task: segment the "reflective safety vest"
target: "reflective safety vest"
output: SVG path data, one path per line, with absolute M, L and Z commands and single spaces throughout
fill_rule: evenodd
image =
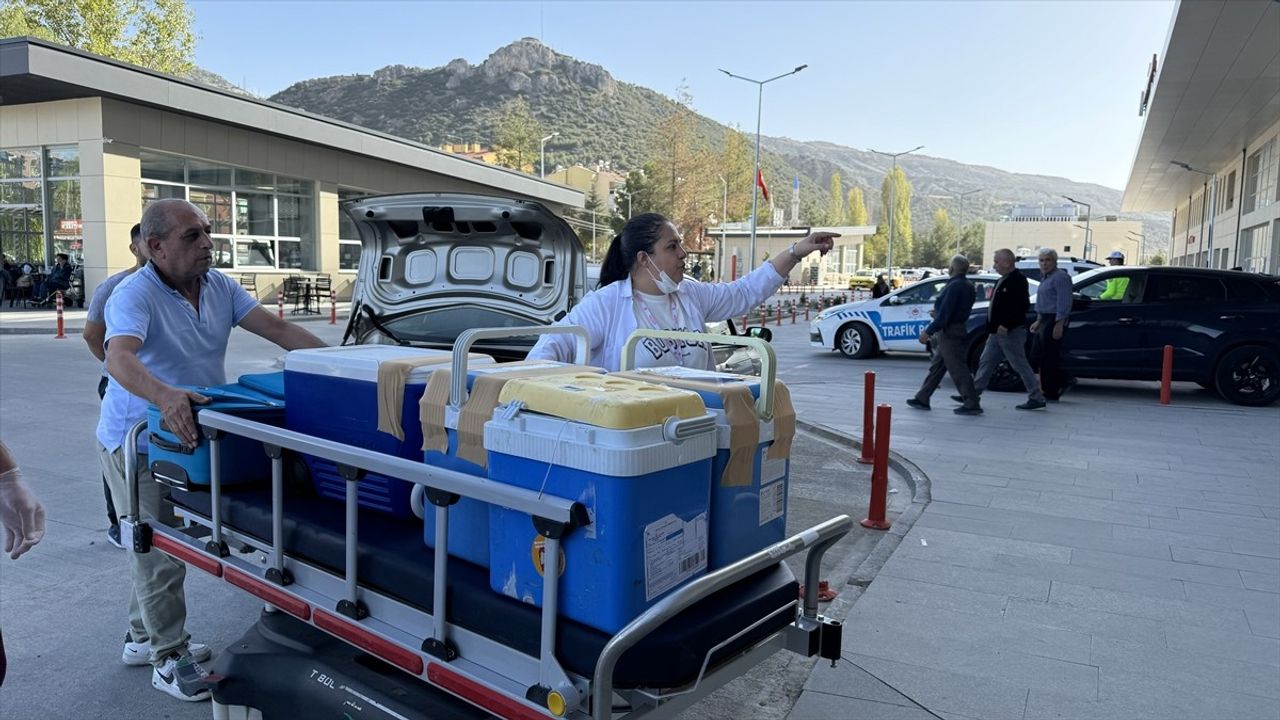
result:
M 1123 300 L 1129 284 L 1129 277 L 1122 277 L 1109 278 L 1106 282 L 1106 287 L 1103 293 L 1099 296 L 1099 300 Z

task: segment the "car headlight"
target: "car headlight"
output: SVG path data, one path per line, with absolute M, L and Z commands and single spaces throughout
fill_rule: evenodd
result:
M 815 322 L 822 321 L 826 319 L 831 316 L 831 310 L 824 310 L 815 315 Z

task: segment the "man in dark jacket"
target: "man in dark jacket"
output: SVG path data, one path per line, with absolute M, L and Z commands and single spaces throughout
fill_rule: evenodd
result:
M 1007 361 L 1012 370 L 1021 378 L 1028 393 L 1028 401 L 1015 407 L 1021 410 L 1044 409 L 1046 402 L 1026 355 L 1026 321 L 1030 305 L 1027 279 L 1017 268 L 1014 253 L 1006 248 L 995 251 L 994 267 L 1001 276 L 993 292 L 988 311 L 988 338 L 980 360 L 975 385 L 976 391 L 980 394 L 986 389 L 996 368 L 1002 360 Z
M 919 337 L 921 344 L 933 343 L 933 357 L 923 385 L 914 397 L 907 400 L 908 407 L 924 410 L 931 409 L 930 398 L 941 382 L 944 374 L 950 374 L 962 398 L 963 405 L 953 411 L 958 415 L 977 415 L 983 413 L 966 360 L 966 323 L 975 301 L 975 289 L 966 277 L 970 263 L 963 255 L 955 255 L 950 262 L 950 278 L 935 303 L 934 319 Z

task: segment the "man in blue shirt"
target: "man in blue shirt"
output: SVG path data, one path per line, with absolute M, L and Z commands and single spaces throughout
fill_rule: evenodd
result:
M 953 410 L 957 415 L 982 415 L 979 399 L 966 359 L 966 324 L 976 298 L 974 287 L 966 277 L 970 263 L 963 255 L 955 255 L 950 262 L 950 277 L 936 301 L 932 321 L 921 334 L 919 339 L 922 344 L 933 342 L 933 355 L 924 383 L 914 397 L 907 400 L 907 406 L 917 409 L 931 410 L 930 398 L 941 382 L 944 375 L 949 373 L 963 399 L 963 405 Z
M 1029 329 L 1036 339 L 1034 347 L 1039 366 L 1041 390 L 1048 401 L 1058 401 L 1062 393 L 1074 386 L 1077 380 L 1066 375 L 1061 368 L 1061 342 L 1064 336 L 1072 303 L 1073 286 L 1067 273 L 1057 267 L 1057 252 L 1050 248 L 1042 248 L 1037 255 L 1042 277 L 1037 292 L 1036 308 L 1037 317 Z
M 129 483 L 125 476 L 124 440 L 130 428 L 145 417 L 149 403 L 160 408 L 164 423 L 188 446 L 195 446 L 199 440 L 191 406 L 208 400 L 177 385 L 219 385 L 225 383 L 225 357 L 230 330 L 237 325 L 288 350 L 324 345 L 315 335 L 266 311 L 233 280 L 214 270 L 209 220 L 202 211 L 185 200 L 170 199 L 153 202 L 142 216 L 141 231 L 151 262 L 120 282 L 106 305 L 106 360 L 109 379 L 97 429 L 99 459 L 117 508 L 129 508 Z M 128 665 L 152 665 L 152 686 L 184 701 L 208 700 L 210 691 L 203 683 L 185 683 L 182 678 L 202 676 L 197 665 L 193 673 L 190 665 L 208 658 L 208 647 L 192 644 L 185 628 L 184 564 L 157 550 L 145 553 L 128 552 L 133 584 L 129 605 L 130 627 L 121 659 Z M 145 461 L 139 463 L 139 509 L 142 519 L 156 525 L 172 516 L 164 511 L 163 486 L 151 481 Z

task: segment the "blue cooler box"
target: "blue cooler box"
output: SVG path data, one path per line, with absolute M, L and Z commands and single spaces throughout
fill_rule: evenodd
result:
M 283 401 L 285 397 L 284 380 L 284 371 L 250 374 L 241 375 L 238 379 L 238 384 L 243 387 L 265 396 Z
M 447 351 L 380 345 L 360 345 L 297 350 L 288 353 L 285 360 L 284 383 L 287 428 L 291 430 L 408 459 L 422 459 L 422 435 L 418 404 L 432 371 L 449 367 L 451 353 Z M 378 367 L 385 360 L 439 360 L 413 368 L 408 375 L 401 398 L 402 406 L 398 415 L 404 440 L 378 429 Z M 361 506 L 403 517 L 413 516 L 410 498 L 413 482 L 369 472 L 358 483 L 358 499 Z M 312 482 L 319 496 L 345 501 L 346 485 L 333 462 L 312 456 L 303 456 L 312 476 Z M 489 359 L 481 356 L 472 362 L 483 363 Z
M 749 483 L 744 476 L 726 477 L 731 451 L 732 430 L 724 409 L 724 397 L 718 389 L 745 384 L 754 400 L 759 398 L 761 383 L 759 377 L 674 367 L 633 370 L 619 375 L 688 389 L 698 393 L 717 421 L 717 449 L 712 472 L 709 525 L 710 537 L 709 571 L 714 571 L 785 539 L 787 501 L 789 482 L 789 457 L 772 459 L 765 457 L 774 440 L 775 421 L 761 421 L 756 413 L 758 441 L 752 450 Z M 735 467 L 734 473 L 745 473 L 745 467 Z
M 489 529 L 490 517 L 489 504 L 463 496 L 450 510 L 448 540 L 449 554 L 466 560 L 482 567 L 489 567 Z M 424 455 L 427 465 L 445 468 L 483 478 L 487 476 L 487 468 L 458 456 L 458 423 L 463 409 L 449 405 L 444 408 L 444 425 L 447 436 L 447 451 L 427 450 Z M 544 372 L 563 369 L 567 372 L 583 368 L 549 360 L 533 362 L 500 363 L 467 368 L 467 391 L 472 391 L 476 378 L 483 376 L 496 377 L 509 376 L 513 377 L 531 372 Z M 435 548 L 435 521 L 434 506 L 424 503 L 424 540 L 427 547 Z M 438 383 L 449 377 L 445 372 L 437 376 Z
M 706 573 L 709 489 L 715 438 L 714 423 L 706 414 L 697 419 L 701 427 L 678 442 L 666 439 L 662 424 L 618 431 L 522 410 L 509 418 L 499 411 L 485 427 L 485 446 L 489 453 L 489 479 L 584 503 L 593 522 L 572 532 L 564 539 L 558 614 L 613 634 L 674 589 Z M 490 583 L 495 591 L 541 607 L 543 594 L 542 553 L 544 540 L 534 529 L 530 515 L 495 505 L 490 510 Z
M 157 407 L 148 407 L 148 453 L 149 467 L 156 481 L 183 490 L 196 490 L 210 486 L 210 442 L 202 436 L 198 445 L 192 449 L 183 445 L 164 423 Z M 204 410 L 214 410 L 277 426 L 284 424 L 284 407 L 281 401 L 265 397 L 237 384 L 212 387 L 181 386 L 211 398 L 211 403 L 192 406 L 197 415 Z M 228 434 L 221 440 L 221 483 L 226 486 L 271 480 L 271 461 L 258 441 Z

